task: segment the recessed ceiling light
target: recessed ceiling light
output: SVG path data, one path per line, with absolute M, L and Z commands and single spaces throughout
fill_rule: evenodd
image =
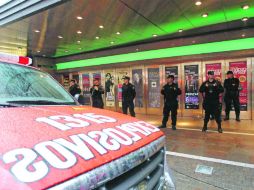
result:
M 203 13 L 202 16 L 203 17 L 205 18 L 208 17 L 208 13 Z
M 157 37 L 158 35 L 157 34 L 153 34 L 153 37 Z
M 39 33 L 41 31 L 39 30 L 34 30 L 34 32 Z
M 197 1 L 196 0 L 195 5 L 199 6 L 203 3 L 201 1 Z
M 116 42 L 112 41 L 109 43 L 113 44 Z
M 81 43 L 82 42 L 78 40 L 77 43 Z
M 82 20 L 84 18 L 80 16 L 75 17 L 79 20 Z
M 99 28 L 102 29 L 105 27 L 102 25 L 100 25 Z
M 101 37 L 97 36 L 94 38 L 98 39 Z
M 82 31 L 78 30 L 77 33 L 78 34 L 82 34 Z
M 247 10 L 245 9 L 249 9 L 249 5 L 244 5 L 243 4 L 242 9 Z
M 57 37 L 60 39 L 64 38 L 60 35 Z
M 40 50 L 37 50 L 37 53 L 40 53 Z
M 178 32 L 181 32 L 179 33 L 183 32 L 183 29 L 179 29 Z
M 242 18 L 243 23 L 244 22 L 248 20 L 248 17 L 243 17 L 245 18 Z
M 243 34 L 240 36 L 244 37 L 247 35 Z
M 122 34 L 120 32 L 116 32 L 117 36 L 118 35 Z

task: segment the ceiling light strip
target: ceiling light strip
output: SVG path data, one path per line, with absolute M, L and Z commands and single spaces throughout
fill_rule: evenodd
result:
M 82 60 L 77 60 L 68 62 L 58 63 L 56 64 L 57 70 L 69 69 L 76 68 L 101 65 L 108 64 L 128 62 L 154 59 L 163 58 L 167 58 L 181 56 L 196 55 L 200 54 L 215 53 L 230 51 L 243 50 L 250 49 L 254 49 L 254 38 L 247 38 L 243 39 L 240 39 L 225 41 L 200 44 L 190 45 L 177 47 L 160 49 L 131 53 L 115 55 L 95 58 L 88 59 Z

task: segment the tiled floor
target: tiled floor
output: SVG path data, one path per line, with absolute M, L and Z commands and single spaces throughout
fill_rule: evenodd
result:
M 169 127 L 163 130 L 166 136 L 167 142 L 167 150 L 173 152 L 199 156 L 243 163 L 254 164 L 254 122 L 250 120 L 243 120 L 239 123 L 234 120 L 227 121 L 222 123 L 224 133 L 220 134 L 216 132 L 217 128 L 215 121 L 211 121 L 209 124 L 210 131 L 206 133 L 202 133 L 201 130 L 203 123 L 203 119 L 183 118 L 179 118 L 176 131 L 171 130 L 169 122 Z M 254 189 L 254 169 L 252 168 L 220 163 L 216 163 L 208 161 L 189 158 L 179 157 L 168 155 L 167 158 L 169 164 L 176 179 L 177 190 L 194 190 L 198 189 L 202 190 L 211 189 L 211 190 L 216 189 L 249 190 Z M 203 164 L 209 166 L 214 167 L 214 173 L 210 176 L 203 174 L 199 174 L 195 173 L 195 169 L 198 164 Z M 152 116 L 138 115 L 137 118 L 144 120 L 158 126 L 161 122 L 161 116 Z

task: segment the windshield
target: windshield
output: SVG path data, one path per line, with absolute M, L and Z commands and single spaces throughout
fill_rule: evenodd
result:
M 0 91 L 0 106 L 16 106 L 23 105 L 21 106 L 28 105 L 75 105 L 76 103 L 70 95 L 65 91 L 63 87 L 58 84 L 51 76 L 45 73 L 28 67 L 24 67 L 19 65 L 4 63 L 0 62 L 0 74 L 1 78 Z

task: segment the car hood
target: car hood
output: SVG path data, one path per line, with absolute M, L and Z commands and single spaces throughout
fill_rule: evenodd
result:
M 0 108 L 0 121 L 1 125 L 0 136 L 0 152 L 1 156 L 0 167 L 0 189 L 31 189 L 45 189 L 61 183 L 121 157 L 134 151 L 154 141 L 164 135 L 161 131 L 152 125 L 145 122 L 116 112 L 88 107 L 80 106 L 40 106 L 36 107 Z

